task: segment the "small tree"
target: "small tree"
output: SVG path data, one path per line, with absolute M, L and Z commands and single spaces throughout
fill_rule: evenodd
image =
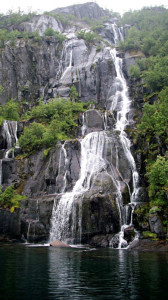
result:
M 8 103 L 4 106 L 3 115 L 4 119 L 9 120 L 13 120 L 17 121 L 19 120 L 18 107 L 18 103 L 14 102 L 14 101 L 12 98 L 11 100 L 7 102 Z
M 70 100 L 76 102 L 78 98 L 78 96 L 79 96 L 75 86 L 72 86 L 70 89 Z
M 29 127 L 25 127 L 24 132 L 24 133 L 19 139 L 19 144 L 24 151 L 26 152 L 30 152 L 34 150 L 37 150 L 41 148 L 43 144 L 43 136 L 46 131 L 45 127 L 44 125 L 39 123 L 33 122 Z
M 53 28 L 47 28 L 44 33 L 45 36 L 55 36 L 55 32 L 56 33 Z
M 168 159 L 165 157 L 158 156 L 156 161 L 151 167 L 149 173 L 148 171 L 149 183 L 149 196 L 152 202 L 156 205 L 164 206 L 168 206 L 167 192 L 168 190 Z

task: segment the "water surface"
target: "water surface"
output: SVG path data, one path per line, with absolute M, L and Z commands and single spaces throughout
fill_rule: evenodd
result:
M 168 253 L 138 252 L 129 252 L 125 250 L 103 249 L 66 249 L 47 247 L 30 247 L 23 245 L 6 245 L 0 245 L 0 299 L 19 300 L 24 300 L 63 299 L 70 299 L 74 300 L 81 299 L 100 299 L 104 300 L 109 299 L 120 299 L 124 300 L 131 299 L 166 299 L 168 292 Z

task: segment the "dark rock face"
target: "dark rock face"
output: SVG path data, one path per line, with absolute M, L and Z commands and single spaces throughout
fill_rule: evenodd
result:
M 95 235 L 92 239 L 91 237 L 90 244 L 92 246 L 97 247 L 101 247 L 106 248 L 104 247 L 109 247 L 109 241 L 111 240 L 112 236 L 113 235 L 109 235 L 105 234 L 107 235 Z
M 87 43 L 81 39 L 77 39 L 74 32 L 72 32 L 73 38 L 72 38 L 61 43 L 53 37 L 43 37 L 40 44 L 33 43 L 32 40 L 25 41 L 24 39 L 18 39 L 15 43 L 14 49 L 7 45 L 4 50 L 0 55 L 0 63 L 1 67 L 0 74 L 0 80 L 5 92 L 0 95 L 0 103 L 5 104 L 8 98 L 13 98 L 18 100 L 19 102 L 24 101 L 27 107 L 31 107 L 33 103 L 37 102 L 40 97 L 46 100 L 57 97 L 68 97 L 71 85 L 75 85 L 79 94 L 80 99 L 86 103 L 90 100 L 94 100 L 98 103 L 100 107 L 105 107 L 106 99 L 108 99 L 109 89 L 113 82 L 113 76 L 115 73 L 112 60 L 108 49 L 104 49 L 99 52 L 96 51 L 96 46 L 89 47 Z M 72 54 L 72 64 L 70 67 L 71 56 Z M 49 22 L 48 18 L 45 22 Z
M 111 234 L 119 231 L 119 224 L 118 211 L 117 209 L 115 200 L 108 194 L 102 194 L 95 191 L 95 193 L 94 194 L 93 190 L 85 193 L 83 197 L 82 204 L 82 243 L 87 243 L 94 235 L 101 234 Z
M 129 243 L 134 239 L 135 235 L 134 226 L 130 226 L 124 229 L 124 239 Z
M 128 250 L 132 250 L 147 251 L 168 251 L 168 242 L 166 240 L 154 241 L 150 239 L 146 239 L 140 240 L 142 239 L 134 241 L 131 245 L 130 245 Z
M 149 219 L 150 231 L 157 234 L 158 237 L 161 238 L 165 237 L 163 226 L 163 225 L 157 213 L 158 212 L 154 212 L 149 214 Z
M 83 118 L 84 116 L 84 130 L 83 134 L 85 134 L 85 135 L 91 132 L 102 130 L 104 129 L 104 123 L 103 116 L 98 111 L 94 109 L 91 109 L 85 112 Z
M 54 200 L 54 196 L 47 196 L 42 198 L 22 200 L 20 208 L 15 209 L 13 213 L 7 210 L 0 209 L 0 235 L 6 239 L 15 239 L 30 242 L 43 242 L 49 240 L 50 222 Z
M 7 210 L 0 209 L 0 236 L 1 236 L 5 239 L 9 238 L 10 239 L 20 239 L 21 235 L 21 231 L 19 213 L 19 209 L 15 209 L 14 213 L 12 214 Z
M 29 242 L 33 242 L 48 241 L 49 239 L 50 224 L 50 220 L 52 212 L 53 204 L 54 200 L 54 196 L 45 196 L 47 197 L 33 199 L 29 199 L 22 201 L 20 209 L 19 218 L 20 216 L 20 233 L 22 238 L 23 238 Z
M 65 179 L 66 181 L 66 190 L 71 190 L 75 183 L 78 178 L 80 169 L 80 144 L 78 140 L 73 140 L 71 141 L 66 141 L 64 147 L 65 147 L 66 157 L 64 152 L 62 149 L 63 145 L 58 143 L 55 148 L 53 148 L 47 156 L 44 155 L 43 150 L 35 153 L 28 158 L 22 159 L 12 159 L 4 158 L 2 162 L 2 183 L 4 188 L 9 185 L 13 184 L 17 188 L 24 194 L 30 197 L 41 194 L 47 193 L 52 194 L 56 192 L 61 192 L 62 187 L 64 184 Z

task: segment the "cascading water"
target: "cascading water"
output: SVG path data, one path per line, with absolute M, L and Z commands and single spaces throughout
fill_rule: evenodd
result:
M 5 158 L 8 158 L 9 154 L 9 153 L 14 146 L 17 148 L 19 148 L 18 140 L 17 135 L 17 121 L 10 121 L 4 120 L 3 125 L 3 131 L 4 139 L 6 140 L 7 144 L 7 150 L 5 156 Z M 14 157 L 14 150 L 12 153 L 12 157 Z
M 66 74 L 70 71 L 71 71 L 72 63 L 73 52 L 71 48 L 70 52 L 69 61 L 69 65 L 68 66 L 63 73 L 60 80 L 63 80 Z
M 131 101 L 128 96 L 128 89 L 127 84 L 122 71 L 122 59 L 118 57 L 117 58 L 117 54 L 116 49 L 112 49 L 111 52 L 110 52 L 114 62 L 116 71 L 116 92 L 114 96 L 114 100 L 115 106 L 119 103 L 120 108 L 117 112 L 117 119 L 116 123 L 115 130 L 120 131 L 120 139 L 125 153 L 128 160 L 129 161 L 133 176 L 133 192 L 131 198 L 131 202 L 137 201 L 136 200 L 136 199 L 138 192 L 138 174 L 136 170 L 136 167 L 135 162 L 130 150 L 130 145 L 131 147 L 130 141 L 127 137 L 125 131 L 126 127 L 130 124 L 127 117 L 130 110 Z M 111 114 L 114 109 L 114 105 L 113 102 L 110 108 L 111 112 Z
M 68 161 L 66 147 L 66 143 L 64 143 L 61 147 L 60 151 L 59 162 L 58 170 L 58 174 L 56 178 L 56 186 L 59 186 L 59 178 L 62 173 L 63 178 L 62 182 L 62 186 L 61 187 L 60 186 L 58 190 L 60 193 L 64 193 L 66 191 L 67 179 L 67 167 Z
M 88 134 L 85 138 L 81 140 L 81 165 L 80 176 L 73 189 L 72 192 L 68 192 L 63 195 L 60 200 L 58 204 L 56 204 L 56 200 L 54 205 L 51 223 L 50 240 L 51 242 L 55 239 L 65 240 L 70 237 L 73 240 L 75 236 L 79 236 L 78 241 L 80 240 L 81 232 L 81 220 L 79 216 L 78 226 L 77 226 L 76 221 L 74 217 L 76 213 L 74 205 L 73 205 L 76 199 L 89 189 L 91 185 L 91 181 L 94 182 L 94 178 L 101 170 L 106 168 L 106 163 L 103 157 L 103 151 L 105 142 L 105 138 L 106 134 L 103 132 L 94 132 Z M 70 222 L 70 217 L 71 219 L 71 225 Z M 78 230 L 75 228 L 78 227 L 78 229 Z
M 115 130 L 120 132 L 119 136 L 121 144 L 130 166 L 132 172 L 133 190 L 130 198 L 130 202 L 132 203 L 136 202 L 139 190 L 138 185 L 139 178 L 138 173 L 136 169 L 136 164 L 130 149 L 131 145 L 130 141 L 127 137 L 125 130 L 128 125 L 129 125 L 128 114 L 130 110 L 131 102 L 128 96 L 128 87 L 122 69 L 122 59 L 117 56 L 117 52 L 115 48 L 110 51 L 115 67 L 116 72 L 115 85 L 116 90 L 110 108 L 111 114 L 116 108 L 117 112 Z M 123 238 L 124 234 L 124 230 L 127 226 L 127 219 L 126 221 L 127 215 L 121 219 L 121 230 L 119 236 L 119 249 L 122 245 L 126 246 L 126 242 Z M 114 38 L 115 44 L 118 44 L 121 39 L 123 40 L 122 34 L 114 24 L 112 26 L 114 34 Z M 132 224 L 132 215 L 131 220 L 130 224 Z
M 18 140 L 17 135 L 17 121 L 14 121 L 4 120 L 2 126 L 2 131 L 3 137 L 6 142 L 6 149 L 5 153 L 3 157 L 0 161 L 0 185 L 2 185 L 3 178 L 3 174 L 2 169 L 3 158 L 8 158 L 9 156 L 10 151 L 12 151 L 12 158 L 14 158 L 14 148 L 12 147 L 19 148 Z
M 129 222 L 123 203 L 122 196 L 122 181 L 127 186 L 130 196 L 130 202 L 132 206 L 136 201 L 139 189 L 138 188 L 138 174 L 136 168 L 135 162 L 130 150 L 131 144 L 125 132 L 126 127 L 129 125 L 128 115 L 131 105 L 131 101 L 128 96 L 128 87 L 122 71 L 122 59 L 118 57 L 116 49 L 114 47 L 110 52 L 116 71 L 116 76 L 114 84 L 115 91 L 111 97 L 110 111 L 111 115 L 116 111 L 116 123 L 113 130 L 113 135 L 118 136 L 118 142 L 113 140 L 113 139 L 108 133 L 107 114 L 105 111 L 104 122 L 104 130 L 97 132 L 88 133 L 84 138 L 80 140 L 81 146 L 81 161 L 80 176 L 71 192 L 66 192 L 66 164 L 67 154 L 65 149 L 65 145 L 62 146 L 60 154 L 60 160 L 62 156 L 64 156 L 65 166 L 65 171 L 61 190 L 62 194 L 60 200 L 55 199 L 51 221 L 50 239 L 51 243 L 54 239 L 59 239 L 63 241 L 80 242 L 82 234 L 82 213 L 81 209 L 82 205 L 82 198 L 84 193 L 94 186 L 94 181 L 100 173 L 105 173 L 111 177 L 115 190 L 115 197 L 119 213 L 121 230 L 119 234 L 119 248 L 126 246 L 126 242 L 124 239 L 124 229 Z M 119 146 L 121 148 L 128 165 L 131 170 L 132 175 L 133 189 L 132 193 L 127 181 L 122 178 L 119 163 Z M 119 41 L 123 39 L 122 33 L 114 23 L 112 26 L 115 44 L 118 44 Z M 82 131 L 83 137 L 87 132 L 87 115 L 84 114 Z M 72 65 L 72 50 L 71 52 L 69 65 L 62 75 L 62 79 L 68 70 L 70 70 Z M 115 156 L 115 161 L 111 158 L 110 162 L 108 158 L 110 145 L 111 147 L 111 157 Z M 60 173 L 61 167 L 60 165 L 59 169 L 58 173 Z M 78 204 L 78 211 L 76 208 Z

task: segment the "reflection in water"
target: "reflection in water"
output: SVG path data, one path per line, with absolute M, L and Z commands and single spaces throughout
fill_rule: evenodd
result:
M 30 247 L 15 245 L 0 245 L 0 299 L 6 300 L 48 300 L 52 299 L 61 300 L 74 300 L 83 299 L 90 300 L 94 299 L 111 300 L 120 299 L 124 300 L 131 299 L 166 299 L 168 291 L 167 279 L 168 271 L 168 253 L 157 253 L 129 252 L 125 250 L 103 249 L 92 250 L 86 249 L 63 249 L 44 247 Z

